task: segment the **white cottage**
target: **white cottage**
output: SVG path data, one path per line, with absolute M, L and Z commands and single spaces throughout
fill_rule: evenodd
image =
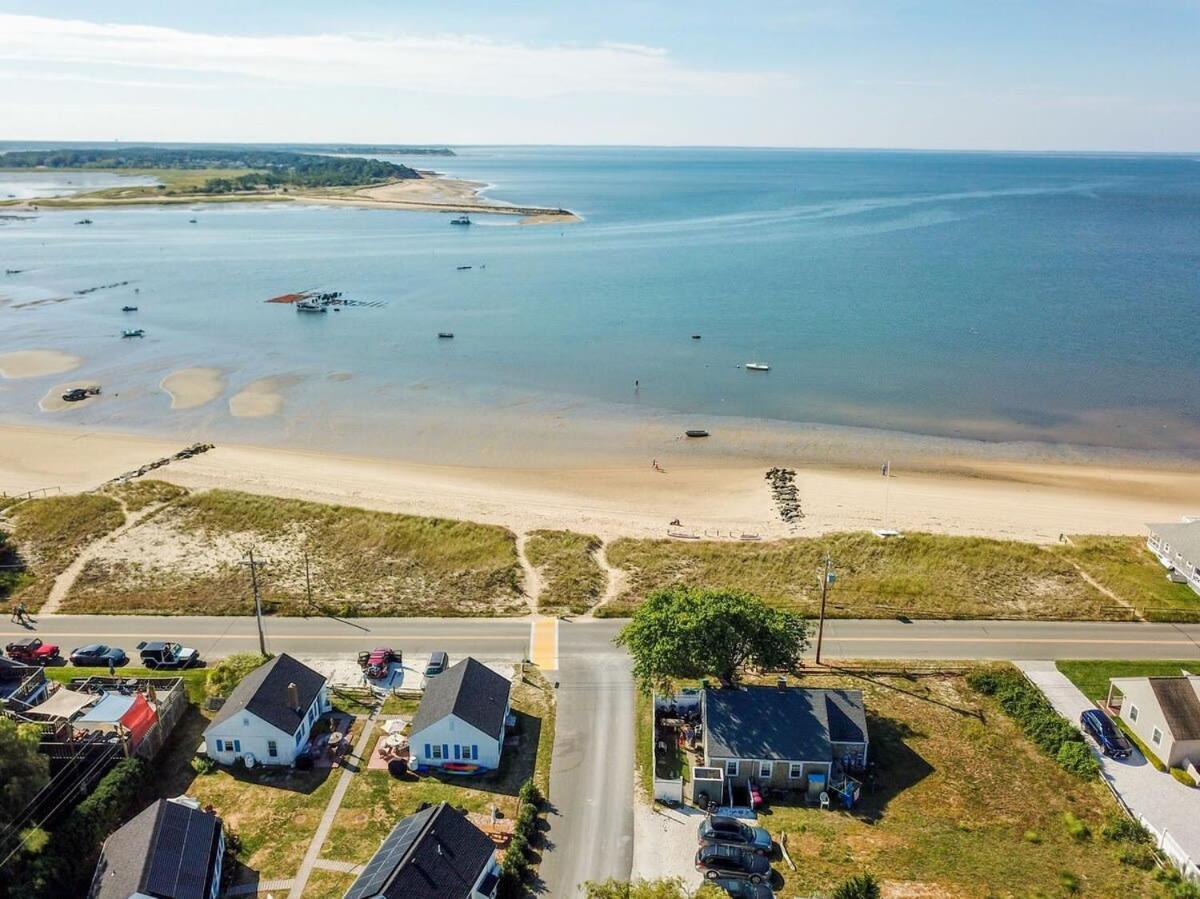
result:
M 510 681 L 472 658 L 468 657 L 440 675 L 429 680 L 412 724 L 410 747 L 413 765 L 420 768 L 438 768 L 466 770 L 482 769 L 491 770 L 499 766 L 505 730 L 505 723 L 510 710 Z
M 1177 523 L 1148 523 L 1147 546 L 1169 572 L 1169 577 L 1176 582 L 1188 584 L 1195 592 L 1200 593 L 1200 519 L 1190 516 Z
M 1200 765 L 1200 677 L 1185 672 L 1183 676 L 1111 678 L 1107 705 L 1116 708 L 1120 718 L 1145 745 L 1168 766 L 1186 769 L 1191 765 Z
M 305 744 L 319 715 L 330 710 L 326 678 L 285 653 L 275 657 L 246 676 L 234 690 L 204 732 L 205 750 L 209 757 L 224 764 L 232 764 L 238 757 L 265 765 L 291 765 Z

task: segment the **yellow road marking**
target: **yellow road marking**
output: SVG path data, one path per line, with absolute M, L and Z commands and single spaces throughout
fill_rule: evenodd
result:
M 530 640 L 531 650 L 530 659 L 544 670 L 556 670 L 558 666 L 558 631 L 559 619 L 542 617 L 534 620 L 531 624 L 531 636 Z

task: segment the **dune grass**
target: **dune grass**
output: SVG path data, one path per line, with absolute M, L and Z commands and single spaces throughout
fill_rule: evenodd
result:
M 125 517 L 119 503 L 111 497 L 98 494 L 75 494 L 32 499 L 15 506 L 10 513 L 10 537 L 26 569 L 25 586 L 13 595 L 34 611 L 44 602 L 56 578 L 89 543 L 111 532 L 124 523 Z
M 611 618 L 630 614 L 650 591 L 675 584 L 698 584 L 710 588 L 735 588 L 753 592 L 775 605 L 813 615 L 818 610 L 822 559 L 827 553 L 833 558 L 837 579 L 829 594 L 827 614 L 836 617 L 1014 618 L 1031 619 L 1104 619 L 1129 617 L 1129 613 L 1088 583 L 1070 563 L 1053 548 L 1007 540 L 910 533 L 899 539 L 884 540 L 867 533 L 840 533 L 818 538 L 802 538 L 760 543 L 684 542 L 656 539 L 620 539 L 605 550 L 609 563 L 628 572 L 627 591 L 598 612 Z
M 136 512 L 150 505 L 171 502 L 189 494 L 186 489 L 170 483 L 153 479 L 134 479 L 105 487 L 104 492 L 123 503 L 129 512 Z
M 147 614 L 248 614 L 251 600 L 249 570 L 240 563 L 251 546 L 264 564 L 258 576 L 266 610 L 284 614 L 476 616 L 522 614 L 525 610 L 514 534 L 502 527 L 442 519 L 387 513 L 216 489 L 179 498 L 120 538 L 124 556 L 92 559 L 85 568 L 63 607 L 73 612 L 137 612 Z M 162 545 L 187 548 L 183 556 L 162 557 Z M 308 580 L 305 575 L 305 552 L 309 560 Z
M 544 586 L 539 597 L 539 610 L 547 614 L 582 614 L 594 605 L 604 593 L 606 576 L 592 555 L 603 545 L 597 536 L 563 530 L 535 530 L 529 534 L 525 547 L 525 551 L 530 563 L 540 570 Z
M 1066 558 L 1076 563 L 1093 578 L 1133 606 L 1140 615 L 1150 620 L 1177 621 L 1200 621 L 1200 596 L 1185 584 L 1177 584 L 1168 580 L 1165 569 L 1146 547 L 1145 537 L 1117 536 L 1072 535 L 1070 544 L 1055 548 Z

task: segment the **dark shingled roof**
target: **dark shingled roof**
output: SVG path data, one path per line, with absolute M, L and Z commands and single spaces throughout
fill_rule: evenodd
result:
M 304 716 L 325 683 L 325 677 L 283 652 L 244 677 L 230 695 L 204 732 L 206 735 L 218 728 L 220 724 L 246 710 L 285 733 L 295 734 Z M 291 682 L 296 684 L 299 697 L 299 712 L 290 706 L 288 698 L 288 686 Z
M 218 817 L 176 802 L 160 800 L 142 811 L 110 836 L 105 842 L 88 895 L 89 899 L 125 899 L 138 893 L 158 899 L 208 899 L 212 885 L 212 873 L 222 823 Z
M 498 738 L 502 733 L 511 684 L 508 680 L 472 658 L 467 657 L 440 675 L 428 679 L 410 731 L 414 734 L 439 721 L 451 713 L 487 735 Z
M 1162 709 L 1168 727 L 1173 738 L 1178 741 L 1200 740 L 1200 699 L 1191 680 L 1186 677 L 1149 677 L 1150 685 Z
M 864 743 L 868 742 L 866 718 L 861 691 L 750 686 L 738 689 L 705 689 L 703 693 L 704 719 L 708 753 L 711 757 L 789 761 L 827 761 L 832 759 L 832 743 Z
M 476 882 L 494 855 L 494 846 L 490 838 L 447 803 L 443 802 L 400 820 L 347 893 L 343 899 L 370 899 L 381 896 L 387 899 L 468 899 Z

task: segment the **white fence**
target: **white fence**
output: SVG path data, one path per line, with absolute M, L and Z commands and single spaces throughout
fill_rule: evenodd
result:
M 654 800 L 665 803 L 681 804 L 683 800 L 683 778 L 671 779 L 662 779 L 655 777 L 653 784 Z

